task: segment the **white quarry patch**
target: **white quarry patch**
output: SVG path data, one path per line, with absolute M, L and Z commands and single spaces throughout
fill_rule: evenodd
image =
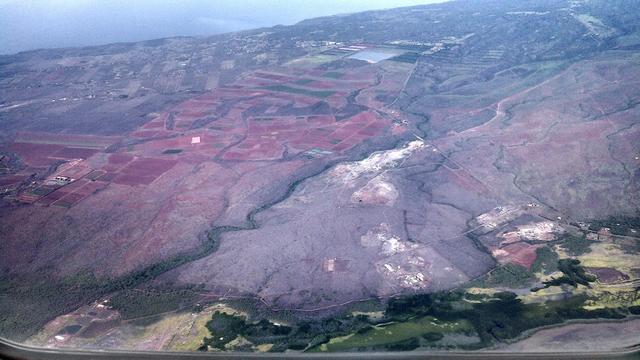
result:
M 351 202 L 356 203 L 378 204 L 382 204 L 390 206 L 395 202 L 399 195 L 398 191 L 392 183 L 385 180 L 383 176 L 380 176 L 373 179 L 361 188 L 353 193 L 351 197 Z
M 492 250 L 492 256 L 496 258 L 499 258 L 508 256 L 510 254 L 506 251 L 501 249 L 494 249 L 496 250 Z
M 390 233 L 391 230 L 389 224 L 385 223 L 381 223 L 380 225 L 369 230 L 366 234 L 361 237 L 361 245 L 364 247 L 375 247 L 379 249 L 379 254 L 385 256 L 389 256 L 409 250 L 417 248 L 417 245 L 400 239 L 400 237 Z
M 587 14 L 572 14 L 572 16 L 586 27 L 590 33 L 600 38 L 604 38 L 609 37 L 615 35 L 616 30 L 611 28 L 606 25 L 599 19 L 591 15 Z
M 385 223 L 381 223 L 380 225 L 369 230 L 365 235 L 361 236 L 361 245 L 364 247 L 379 247 L 387 239 L 390 228 L 389 224 Z
M 550 13 L 549 11 L 540 12 L 538 11 L 513 11 L 511 12 L 507 12 L 507 14 L 512 15 L 546 15 Z
M 395 286 L 398 286 L 402 288 L 418 290 L 426 288 L 429 284 L 429 277 L 424 273 L 426 266 L 426 262 L 421 256 L 411 256 L 408 254 L 404 254 L 399 257 L 394 258 L 377 264 L 378 272 L 382 274 L 387 281 Z
M 332 176 L 346 183 L 350 182 L 365 174 L 379 172 L 399 165 L 404 160 L 417 151 L 427 146 L 422 140 L 416 140 L 409 143 L 405 147 L 384 151 L 376 152 L 372 154 L 367 158 L 360 161 L 342 164 L 335 167 L 331 172 Z
M 406 247 L 399 238 L 395 237 L 391 237 L 393 238 L 384 239 L 382 242 L 381 250 L 382 248 L 382 254 L 387 255 L 392 255 L 406 250 Z
M 326 259 L 323 265 L 323 270 L 327 272 L 334 272 L 335 270 L 335 259 Z
M 429 284 L 428 271 L 428 262 L 414 251 L 420 246 L 403 240 L 399 237 L 391 233 L 391 229 L 388 223 L 381 223 L 380 225 L 369 230 L 366 234 L 361 237 L 361 244 L 365 247 L 372 247 L 377 248 L 382 259 L 376 263 L 376 269 L 383 277 L 388 284 L 393 288 L 399 286 L 403 288 L 413 289 L 417 290 L 426 288 Z
M 476 217 L 476 221 L 479 227 L 483 228 L 483 230 L 490 231 L 495 229 L 499 226 L 505 223 L 514 219 L 518 216 L 525 212 L 517 206 L 510 206 L 500 206 L 493 209 Z
M 556 234 L 564 233 L 564 229 L 556 223 L 552 221 L 542 221 L 542 222 L 527 224 L 518 226 L 516 231 L 507 232 L 500 235 L 499 236 L 505 239 L 501 244 L 502 245 L 525 240 L 551 241 L 556 239 Z
M 200 136 L 194 136 L 196 137 L 192 137 L 191 142 L 191 144 L 198 144 L 202 141 L 201 140 Z

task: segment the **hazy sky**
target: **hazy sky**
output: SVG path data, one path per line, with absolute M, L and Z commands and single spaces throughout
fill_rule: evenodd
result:
M 79 46 L 143 40 L 182 35 L 205 35 L 281 24 L 288 25 L 308 18 L 350 12 L 438 2 L 443 0 L 0 0 L 0 53 L 5 54 L 39 48 Z

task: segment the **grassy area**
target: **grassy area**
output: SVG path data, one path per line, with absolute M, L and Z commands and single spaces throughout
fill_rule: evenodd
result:
M 307 56 L 295 59 L 285 64 L 286 66 L 290 66 L 306 68 L 312 68 L 324 63 L 326 63 L 335 60 L 337 56 L 331 55 L 318 54 L 318 55 Z
M 544 287 L 557 286 L 565 284 L 576 287 L 580 284 L 585 286 L 590 287 L 590 282 L 594 282 L 596 280 L 595 276 L 586 273 L 584 269 L 580 264 L 580 261 L 575 259 L 560 259 L 558 262 L 558 269 L 564 274 L 561 276 L 544 282 Z
M 305 85 L 310 83 L 314 81 L 312 79 L 308 79 L 304 78 L 302 79 L 298 79 L 300 80 L 295 81 L 295 84 L 301 85 Z
M 535 279 L 533 273 L 522 266 L 514 264 L 506 264 L 496 268 L 484 276 L 469 283 L 468 286 L 473 287 L 487 288 L 498 287 L 521 288 L 529 286 Z
M 344 75 L 344 73 L 332 71 L 331 71 L 324 73 L 323 76 L 324 77 L 335 79 L 339 79 L 343 77 Z
M 426 345 L 437 341 L 441 339 L 443 333 L 470 332 L 475 332 L 473 327 L 468 321 L 464 320 L 452 322 L 443 322 L 431 316 L 425 316 L 413 320 L 382 326 L 371 327 L 359 332 L 344 336 L 331 339 L 328 343 L 320 345 L 316 351 L 343 351 L 364 348 L 372 349 L 393 347 L 397 344 L 408 346 L 411 344 Z M 406 342 L 406 341 L 416 339 L 413 341 Z
M 182 152 L 184 150 L 180 149 L 167 149 L 162 152 L 164 154 L 178 154 Z
M 591 246 L 591 252 L 582 255 L 578 257 L 584 267 L 608 267 L 616 269 L 623 272 L 630 273 L 633 268 L 640 268 L 640 257 L 635 254 L 631 254 L 624 252 L 620 246 L 616 244 L 606 243 L 596 243 Z
M 334 94 L 334 91 L 322 90 L 312 90 L 292 87 L 285 85 L 272 85 L 263 87 L 265 89 L 274 91 L 291 93 L 321 98 L 325 98 Z
M 151 265 L 123 276 L 115 278 L 98 278 L 89 272 L 80 272 L 74 275 L 59 279 L 52 276 L 8 277 L 0 278 L 0 334 L 16 341 L 21 341 L 36 333 L 47 322 L 58 316 L 72 311 L 83 305 L 88 304 L 108 294 L 133 288 L 141 284 L 146 283 L 162 273 L 188 262 L 195 260 L 213 253 L 219 246 L 219 236 L 225 232 L 238 230 L 236 227 L 217 227 L 208 232 L 208 240 L 199 248 Z
M 12 340 L 23 341 L 29 336 L 35 333 L 48 321 L 59 315 L 73 311 L 82 304 L 91 302 L 104 293 L 104 284 L 97 280 L 91 275 L 79 275 L 67 277 L 61 280 L 22 278 L 0 278 L 0 334 Z
M 195 297 L 193 292 L 188 289 L 184 289 L 169 291 L 164 291 L 157 289 L 146 289 L 144 290 L 136 289 L 121 291 L 110 298 L 110 306 L 119 311 L 124 319 L 138 318 L 180 309 L 181 307 L 188 306 L 192 303 Z
M 586 253 L 590 251 L 590 247 L 594 242 L 586 239 L 585 234 L 577 235 L 566 234 L 563 238 L 559 239 L 563 242 L 560 245 L 563 250 L 570 256 L 578 256 Z
M 206 350 L 207 346 L 223 350 L 229 344 L 240 337 L 250 340 L 254 344 L 264 344 L 279 340 L 282 341 L 292 331 L 291 327 L 276 324 L 264 319 L 257 322 L 247 322 L 243 316 L 217 311 L 212 314 L 211 320 L 206 323 L 206 327 L 209 331 L 211 336 L 204 339 L 203 345 L 199 350 Z
M 630 217 L 620 216 L 622 217 L 611 217 L 605 220 L 601 220 L 593 221 L 590 225 L 590 230 L 596 231 L 603 227 L 610 228 L 612 234 L 619 235 L 630 235 L 630 230 L 633 229 L 640 232 L 640 216 Z
M 292 326 L 291 333 L 274 338 L 268 321 L 259 328 L 253 326 L 253 332 L 247 330 L 247 325 L 231 336 L 241 336 L 255 345 L 269 344 L 269 351 L 302 350 L 312 352 L 350 351 L 367 350 L 402 351 L 425 347 L 440 348 L 477 349 L 518 337 L 525 331 L 576 319 L 620 319 L 640 310 L 640 296 L 636 290 L 623 286 L 594 283 L 594 278 L 586 272 L 578 259 L 560 258 L 548 247 L 539 248 L 538 259 L 533 269 L 539 276 L 555 279 L 547 282 L 548 288 L 520 296 L 500 289 L 512 287 L 520 288 L 537 280 L 532 272 L 515 265 L 506 265 L 498 268 L 475 282 L 477 287 L 466 289 L 391 298 L 382 312 L 373 317 L 360 313 L 337 316 L 326 319 L 300 322 Z M 556 285 L 572 284 L 574 289 Z M 595 256 L 590 252 L 584 256 Z
M 412 64 L 416 62 L 420 56 L 420 53 L 412 52 L 408 52 L 391 58 L 388 60 L 394 61 L 408 63 Z
M 546 246 L 536 249 L 536 259 L 534 263 L 531 268 L 531 272 L 536 273 L 549 274 L 557 271 L 558 259 L 558 255 L 552 249 Z

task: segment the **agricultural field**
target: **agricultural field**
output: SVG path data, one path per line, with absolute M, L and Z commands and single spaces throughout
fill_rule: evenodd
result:
M 556 349 L 559 337 L 575 350 L 598 333 L 593 324 L 601 321 L 617 335 L 602 340 L 610 350 L 632 345 L 640 309 L 640 125 L 640 36 L 636 36 L 640 19 L 632 1 L 541 1 L 533 12 L 529 1 L 498 1 L 478 3 L 464 1 L 307 20 L 294 25 L 201 38 L 180 38 L 88 48 L 33 51 L 0 59 L 0 336 L 38 346 L 101 349 L 304 352 L 390 351 Z

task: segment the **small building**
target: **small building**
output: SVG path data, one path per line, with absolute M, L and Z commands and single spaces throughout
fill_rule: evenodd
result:
M 67 183 L 72 181 L 72 179 L 66 176 L 57 176 L 54 178 L 56 181 L 63 182 Z
M 612 241 L 612 236 L 610 228 L 604 227 L 603 227 L 599 230 L 598 231 L 598 240 L 603 241 Z
M 330 259 L 326 259 L 323 264 L 323 270 L 326 272 L 334 272 L 335 270 L 335 263 L 336 259 L 334 258 Z
M 592 241 L 598 241 L 598 234 L 596 233 L 587 233 L 586 235 L 586 239 Z

